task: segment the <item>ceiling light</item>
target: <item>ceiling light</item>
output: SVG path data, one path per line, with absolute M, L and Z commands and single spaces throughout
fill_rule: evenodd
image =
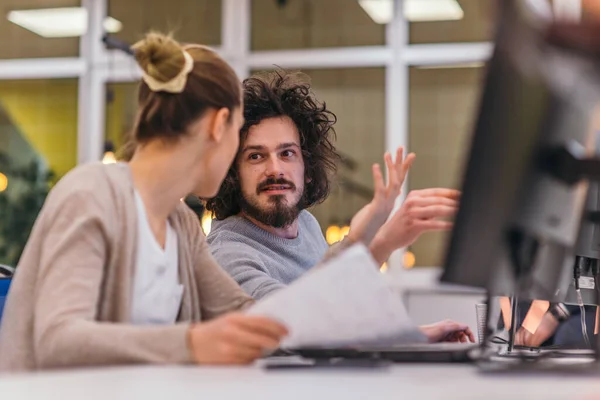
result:
M 389 23 L 393 19 L 394 9 L 393 0 L 359 0 L 359 4 L 363 9 L 375 23 L 380 24 L 385 24 Z
M 464 12 L 456 0 L 404 0 L 404 15 L 407 20 L 411 22 L 438 21 L 459 20 L 464 17 Z M 387 24 L 393 19 L 394 9 L 394 0 L 358 0 L 360 5 L 367 14 L 378 24 Z
M 76 37 L 81 36 L 86 33 L 88 18 L 86 9 L 81 7 L 67 7 L 63 8 L 34 9 L 28 10 L 13 10 L 8 13 L 7 18 L 10 21 L 45 38 Z M 104 27 L 107 32 L 112 33 L 119 32 L 122 28 L 122 23 L 112 17 L 108 17 L 104 22 Z
M 404 4 L 404 14 L 407 20 L 412 22 L 429 21 L 438 21 L 459 20 L 464 17 L 464 12 L 456 0 L 407 0 Z

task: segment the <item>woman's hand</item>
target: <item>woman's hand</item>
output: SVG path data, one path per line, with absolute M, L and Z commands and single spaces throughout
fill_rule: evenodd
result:
M 207 322 L 200 323 L 192 326 L 188 332 L 188 338 L 193 357 L 198 364 L 221 365 L 241 365 L 251 363 L 262 356 L 267 352 L 277 349 L 283 337 L 287 335 L 287 329 L 279 323 L 268 318 L 257 316 L 250 316 L 238 313 L 231 313 Z

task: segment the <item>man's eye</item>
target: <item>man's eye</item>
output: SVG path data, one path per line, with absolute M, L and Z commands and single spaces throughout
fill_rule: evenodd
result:
M 290 150 L 287 150 L 282 153 L 283 158 L 284 157 L 290 157 L 294 155 L 295 154 L 294 151 Z
M 254 153 L 255 154 L 251 154 L 249 157 L 250 160 L 257 160 L 261 158 L 260 154 L 258 154 Z

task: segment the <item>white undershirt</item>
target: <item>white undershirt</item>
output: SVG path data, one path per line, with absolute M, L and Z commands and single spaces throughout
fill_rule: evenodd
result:
M 167 221 L 166 237 L 164 250 L 158 243 L 150 227 L 143 201 L 136 190 L 135 194 L 138 224 L 137 255 L 133 283 L 133 290 L 131 314 L 131 320 L 133 324 L 154 325 L 172 324 L 176 321 L 182 301 L 183 287 L 179 282 L 178 269 L 178 250 L 177 233 Z

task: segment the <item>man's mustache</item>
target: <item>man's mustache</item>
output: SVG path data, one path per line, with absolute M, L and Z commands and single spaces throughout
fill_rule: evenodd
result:
M 270 186 L 275 185 L 283 185 L 288 186 L 294 192 L 296 188 L 295 185 L 291 182 L 285 179 L 281 178 L 277 179 L 274 178 L 270 178 L 260 183 L 257 188 L 257 193 L 259 193 L 265 190 Z

